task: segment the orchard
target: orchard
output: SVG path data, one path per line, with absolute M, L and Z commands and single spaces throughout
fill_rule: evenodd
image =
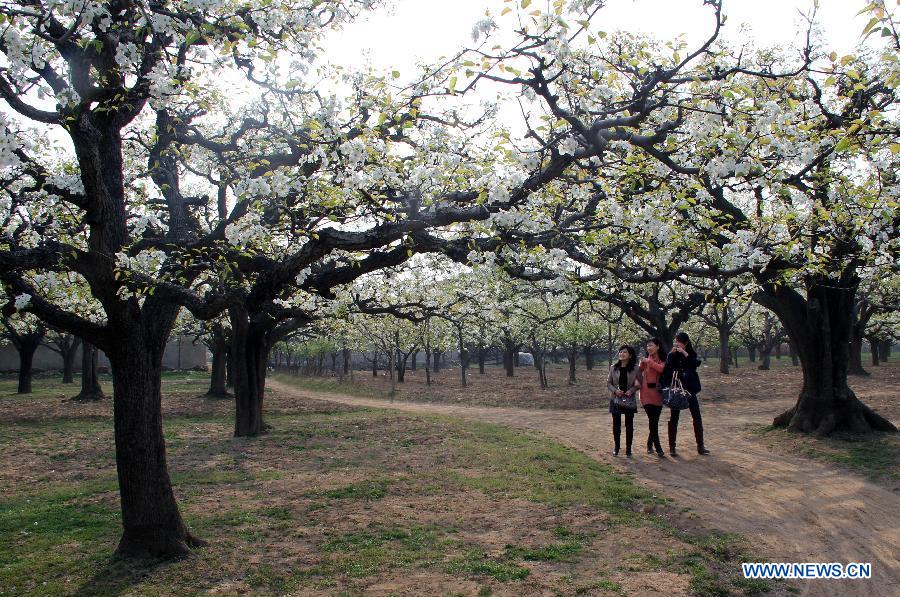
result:
M 14 435 L 31 394 L 35 413 L 43 412 L 45 384 L 71 384 L 81 370 L 81 391 L 59 416 L 59 401 L 40 419 L 101 417 L 107 468 L 115 464 L 118 540 L 97 549 L 131 571 L 153 560 L 215 558 L 219 538 L 176 482 L 190 473 L 182 452 L 196 440 L 211 462 L 243 450 L 251 462 L 296 440 L 306 416 L 350 439 L 342 420 L 385 428 L 368 439 L 387 451 L 360 463 L 391 479 L 385 458 L 403 435 L 464 434 L 470 454 L 420 452 L 432 471 L 475 469 L 493 458 L 484 446 L 506 438 L 496 449 L 581 454 L 584 475 L 606 462 L 598 493 L 554 498 L 541 480 L 527 496 L 566 520 L 573 503 L 606 509 L 616 525 L 644 509 L 608 507 L 604 491 L 633 504 L 651 504 L 675 477 L 648 473 L 650 490 L 625 482 L 607 457 L 609 372 L 626 344 L 642 357 L 654 337 L 664 359 L 687 331 L 711 381 L 702 395 L 711 459 L 727 458 L 726 420 L 750 447 L 771 442 L 832 454 L 833 475 L 867 484 L 864 493 L 889 512 L 898 476 L 897 398 L 883 398 L 880 388 L 898 381 L 890 348 L 899 340 L 900 50 L 895 6 L 859 2 L 853 52 L 833 50 L 811 3 L 791 44 L 765 45 L 731 25 L 728 0 L 697 0 L 703 34 L 696 39 L 613 29 L 613 0 L 488 1 L 465 46 L 410 69 L 338 64 L 329 53 L 339 32 L 395 9 L 381 0 L 38 1 L 0 2 L 0 269 L 3 341 L 18 355 L 3 430 Z M 426 532 L 431 557 L 374 565 L 372 578 L 400 566 L 435 575 L 418 588 L 468 592 L 577 592 L 577 586 L 502 584 L 576 574 L 543 552 L 471 546 L 460 556 L 427 519 L 378 545 L 407 544 Z M 816 558 L 763 544 L 756 559 L 835 561 L 844 555 L 873 559 L 876 578 L 830 595 L 900 591 L 900 569 L 878 553 L 897 553 L 896 536 L 878 535 L 872 553 L 824 545 Z M 223 592 L 387 591 L 359 574 L 321 564 L 282 585 L 223 585 Z M 178 382 L 162 367 L 166 345 L 178 336 L 209 350 L 210 370 Z M 394 419 L 366 410 L 318 414 L 316 399 L 359 407 L 400 407 L 408 418 L 432 412 L 457 419 Z M 563 420 L 580 412 L 595 425 L 591 440 L 543 427 L 542 410 Z M 559 522 L 554 548 L 576 554 L 597 537 L 595 531 Z M 876 479 L 845 465 L 854 441 L 878 448 Z M 212 576 L 183 585 L 152 570 L 147 590 L 177 593 L 214 587 Z M 672 560 L 670 573 L 691 579 L 684 593 L 712 594 L 695 567 Z M 41 345 L 58 354 L 61 381 L 32 371 Z M 699 547 L 726 593 L 753 593 L 755 585 L 709 563 Z M 542 431 L 569 448 L 530 447 L 537 436 L 511 436 L 507 424 Z M 607 584 L 584 589 L 641 594 L 616 568 Z M 751 527 L 722 527 L 715 511 L 699 507 L 702 521 L 721 532 L 753 535 Z M 347 491 L 380 500 L 395 481 L 377 481 Z M 276 460 L 311 467 L 316 461 L 308 445 Z M 458 425 L 460 419 L 498 425 L 496 432 Z M 191 416 L 208 431 L 193 437 L 183 427 Z M 717 491 L 689 474 L 696 496 Z M 369 531 L 364 514 L 337 515 Z M 170 474 L 170 442 L 177 446 L 177 475 Z M 16 499 L 30 492 L 8 473 Z M 801 476 L 768 481 L 805 488 Z M 331 548 L 325 538 L 313 540 L 319 558 Z M 356 444 L 325 441 L 336 455 Z M 465 490 L 492 496 L 489 483 Z M 638 452 L 646 425 L 638 413 Z M 531 561 L 555 561 L 548 573 Z

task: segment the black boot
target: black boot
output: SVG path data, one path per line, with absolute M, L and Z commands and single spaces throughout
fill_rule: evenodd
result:
M 698 419 L 693 419 L 693 424 L 695 437 L 697 445 L 697 450 L 698 454 L 705 455 L 710 454 L 709 450 L 706 449 L 704 443 L 704 439 L 702 421 Z
M 673 458 L 678 456 L 676 449 L 677 423 L 670 419 L 668 422 L 668 438 L 670 454 Z

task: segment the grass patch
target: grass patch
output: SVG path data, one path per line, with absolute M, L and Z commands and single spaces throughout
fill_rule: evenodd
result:
M 530 570 L 505 559 L 491 559 L 482 549 L 474 549 L 466 552 L 462 557 L 455 559 L 448 564 L 446 569 L 448 573 L 455 574 L 459 573 L 474 576 L 489 576 L 501 582 L 505 582 L 524 579 L 530 574 Z
M 419 417 L 372 409 L 323 413 L 304 403 L 300 412 L 288 411 L 276 395 L 271 401 L 281 407 L 266 418 L 275 430 L 257 438 L 230 438 L 230 414 L 175 409 L 165 420 L 171 474 L 184 518 L 196 535 L 211 542 L 192 559 L 175 562 L 113 562 L 110 558 L 121 531 L 113 463 L 111 419 L 73 418 L 66 413 L 0 424 L 0 446 L 52 463 L 57 472 L 36 484 L 13 486 L 9 499 L 0 503 L 0 586 L 20 594 L 145 594 L 341 592 L 356 594 L 379 582 L 426 578 L 449 584 L 474 578 L 502 595 L 527 586 L 529 591 L 554 592 L 559 576 L 569 575 L 567 592 L 623 592 L 620 586 L 604 577 L 625 569 L 622 559 L 600 560 L 597 541 L 615 541 L 615 533 L 604 534 L 608 521 L 639 527 L 657 525 L 656 517 L 641 513 L 642 505 L 662 502 L 623 475 L 581 453 L 533 433 L 439 417 Z M 696 548 L 688 559 L 644 563 L 697 576 L 698 591 L 723 586 L 735 592 L 753 589 L 731 582 L 719 571 L 734 553 L 723 538 L 691 539 Z M 179 373 L 170 375 L 174 384 L 205 384 L 204 375 Z M 486 536 L 485 520 L 499 523 Z M 591 522 L 580 522 L 587 511 Z M 422 590 L 424 584 L 402 590 Z
M 284 374 L 277 374 L 271 377 L 277 381 L 296 388 L 318 392 L 349 395 L 358 397 L 369 398 L 390 399 L 390 393 L 352 382 L 347 377 L 343 383 L 338 378 L 324 377 L 311 377 L 295 376 Z M 364 375 L 366 372 L 354 372 L 358 375 Z
M 876 432 L 864 435 L 837 433 L 827 437 L 797 434 L 770 425 L 756 427 L 753 432 L 765 441 L 770 448 L 832 463 L 847 469 L 855 471 L 875 480 L 885 479 L 895 482 L 900 481 L 900 437 L 896 434 Z
M 610 513 L 616 521 L 624 522 L 642 517 L 635 512 L 641 504 L 664 503 L 662 499 L 635 484 L 628 478 L 614 471 L 610 466 L 597 462 L 581 452 L 554 442 L 547 442 L 530 433 L 491 425 L 469 423 L 470 433 L 455 436 L 451 441 L 463 466 L 480 468 L 482 474 L 472 476 L 448 473 L 454 482 L 481 490 L 491 494 L 520 497 L 559 507 L 586 504 L 600 508 Z

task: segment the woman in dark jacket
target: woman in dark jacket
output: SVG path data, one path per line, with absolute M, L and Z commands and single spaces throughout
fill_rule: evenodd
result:
M 634 415 L 637 411 L 637 401 L 635 397 L 641 386 L 641 371 L 637 364 L 637 356 L 635 351 L 631 346 L 625 345 L 619 348 L 619 360 L 611 366 L 608 378 L 608 388 L 610 392 L 609 412 L 612 414 L 613 422 L 614 448 L 613 456 L 617 456 L 620 451 L 621 419 L 623 414 L 625 417 L 626 431 L 626 456 L 632 457 L 633 423 Z M 616 398 L 623 399 L 634 406 L 628 407 L 616 402 Z
M 701 414 L 697 394 L 702 390 L 697 370 L 701 362 L 694 349 L 687 333 L 679 332 L 675 338 L 675 345 L 667 356 L 664 370 L 660 378 L 661 387 L 668 387 L 671 383 L 673 375 L 677 372 L 683 386 L 689 393 L 689 409 L 691 413 L 698 453 L 705 456 L 711 452 L 705 448 Z M 671 456 L 677 457 L 676 449 L 677 427 L 681 411 L 674 409 L 670 409 L 670 418 L 668 422 L 668 437 Z

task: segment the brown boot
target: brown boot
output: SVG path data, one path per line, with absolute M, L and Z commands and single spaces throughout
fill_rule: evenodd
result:
M 668 438 L 670 454 L 673 458 L 678 456 L 676 449 L 677 423 L 670 419 L 668 422 Z
M 702 421 L 698 419 L 692 419 L 698 454 L 705 455 L 711 454 L 705 447 L 704 442 L 703 428 Z

